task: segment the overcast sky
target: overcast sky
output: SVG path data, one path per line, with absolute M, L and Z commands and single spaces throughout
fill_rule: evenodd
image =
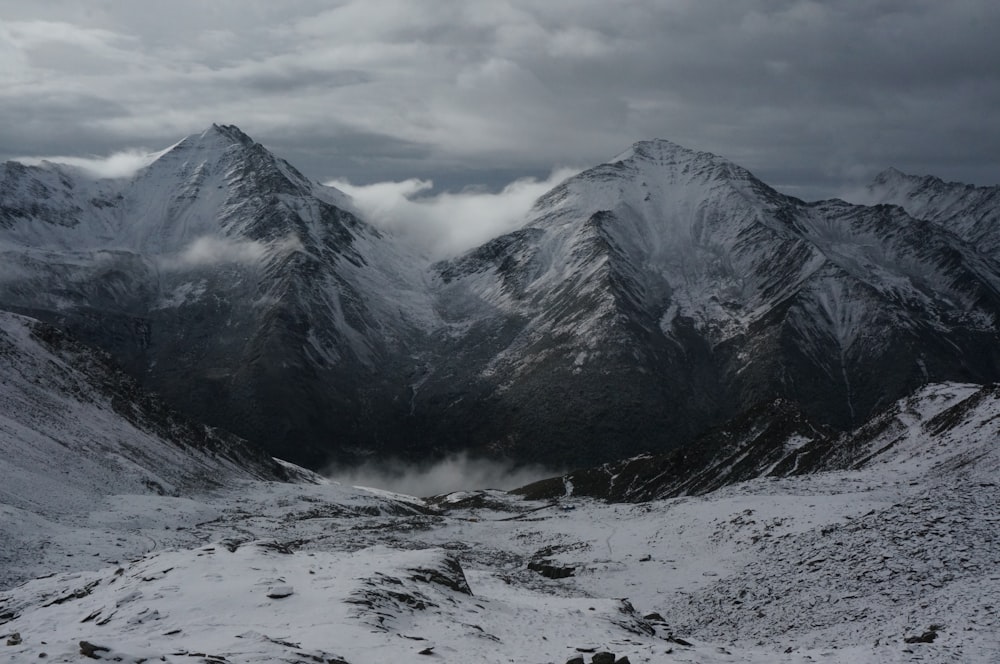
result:
M 546 177 L 554 168 L 600 164 L 637 140 L 658 137 L 727 156 L 781 190 L 811 199 L 848 191 L 887 166 L 981 184 L 1000 183 L 1000 3 L 995 0 L 459 0 L 211 0 L 31 0 L 0 0 L 0 157 L 102 155 L 134 148 L 159 149 L 214 122 L 236 125 L 317 180 L 341 179 L 360 184 L 412 178 L 433 179 L 438 190 L 482 183 L 495 191 L 521 175 Z

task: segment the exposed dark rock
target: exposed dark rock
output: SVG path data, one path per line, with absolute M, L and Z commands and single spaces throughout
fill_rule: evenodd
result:
M 614 653 L 603 651 L 597 653 L 592 656 L 591 661 L 592 664 L 615 664 L 616 660 Z
M 463 568 L 456 558 L 449 556 L 443 560 L 442 567 L 435 569 L 414 569 L 410 570 L 413 574 L 411 578 L 418 581 L 442 585 L 453 590 L 470 596 L 473 594 L 465 576 Z
M 106 652 L 111 652 L 110 648 L 93 644 L 87 641 L 83 640 L 79 642 L 80 654 L 91 659 L 102 659 L 99 653 Z
M 917 636 L 905 637 L 904 642 L 909 644 L 924 643 L 933 643 L 938 636 L 938 632 L 930 629 Z
M 573 576 L 575 572 L 574 566 L 563 566 L 554 564 L 550 561 L 546 560 L 532 560 L 527 564 L 527 568 L 551 579 L 558 579 L 567 578 Z

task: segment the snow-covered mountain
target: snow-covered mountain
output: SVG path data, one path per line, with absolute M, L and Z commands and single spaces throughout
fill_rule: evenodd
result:
M 464 375 L 459 385 L 487 381 L 495 413 L 493 434 L 504 449 L 575 461 L 673 447 L 729 417 L 776 398 L 791 400 L 814 421 L 848 429 L 918 386 L 934 379 L 988 381 L 1000 379 L 997 317 L 1000 312 L 1000 271 L 997 259 L 935 223 L 910 217 L 900 207 L 851 205 L 837 200 L 807 203 L 776 192 L 742 168 L 716 156 L 689 150 L 666 141 L 641 142 L 609 162 L 576 176 L 540 198 L 524 228 L 437 267 L 443 301 L 458 304 L 443 315 L 454 324 L 475 319 L 474 332 L 460 337 L 445 376 Z M 437 388 L 431 375 L 420 395 L 433 395 Z
M 0 172 L 0 306 L 57 323 L 82 340 L 108 350 L 137 378 L 192 416 L 243 435 L 279 455 L 318 466 L 337 448 L 378 439 L 379 419 L 368 404 L 374 401 L 377 416 L 406 394 L 394 363 L 407 355 L 407 342 L 435 318 L 416 259 L 353 215 L 343 193 L 313 183 L 234 127 L 214 126 L 150 158 L 152 162 L 129 179 L 95 180 L 83 172 L 51 163 L 32 168 L 8 162 Z
M 245 436 L 276 455 L 316 467 L 328 459 L 391 455 L 420 459 L 458 448 L 567 467 L 674 449 L 748 409 L 784 398 L 817 424 L 847 430 L 928 381 L 1000 381 L 1000 261 L 970 234 L 894 206 L 802 201 L 780 194 L 731 161 L 662 141 L 646 141 L 541 196 L 521 228 L 453 259 L 430 266 L 396 238 L 379 232 L 358 217 L 344 193 L 313 183 L 234 127 L 215 126 L 160 153 L 130 179 L 98 180 L 65 166 L 5 164 L 0 174 L 0 307 L 43 318 L 108 351 L 142 382 L 194 417 Z M 977 204 L 987 219 L 992 199 L 984 193 Z

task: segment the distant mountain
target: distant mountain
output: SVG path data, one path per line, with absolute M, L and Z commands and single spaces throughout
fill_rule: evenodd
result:
M 898 205 L 914 217 L 931 221 L 974 245 L 984 253 L 995 258 L 1000 247 L 1000 186 L 981 187 L 955 182 L 946 182 L 937 177 L 908 175 L 894 168 L 890 168 L 877 175 L 862 195 L 864 203 Z
M 520 229 L 434 266 L 358 217 L 344 193 L 313 183 L 234 127 L 214 126 L 164 151 L 130 179 L 96 180 L 66 166 L 5 164 L 0 173 L 0 306 L 56 323 L 85 341 L 108 350 L 132 375 L 190 415 L 244 436 L 283 458 L 316 467 L 330 459 L 355 460 L 375 455 L 428 458 L 458 449 L 567 467 L 674 449 L 745 411 L 781 399 L 819 427 L 848 430 L 921 385 L 935 381 L 1000 381 L 1000 261 L 973 236 L 896 206 L 803 201 L 783 195 L 728 160 L 663 141 L 640 142 L 610 161 L 573 177 L 539 199 Z M 982 196 L 983 219 L 993 203 Z

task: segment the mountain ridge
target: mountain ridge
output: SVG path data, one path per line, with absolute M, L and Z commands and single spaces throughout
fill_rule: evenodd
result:
M 733 416 L 778 398 L 791 400 L 822 425 L 847 430 L 927 381 L 1000 381 L 1000 268 L 995 257 L 935 218 L 912 216 L 901 207 L 856 205 L 834 200 L 809 203 L 781 194 L 732 161 L 660 139 L 638 142 L 606 163 L 587 169 L 539 197 L 519 229 L 454 258 L 430 265 L 412 249 L 362 220 L 346 195 L 310 181 L 234 126 L 214 125 L 162 152 L 129 180 L 85 180 L 59 167 L 4 166 L 0 173 L 0 247 L 6 262 L 0 282 L 0 306 L 49 320 L 113 354 L 136 377 L 197 418 L 231 429 L 278 455 L 313 467 L 386 455 L 420 460 L 463 449 L 520 461 L 578 465 L 676 448 Z

